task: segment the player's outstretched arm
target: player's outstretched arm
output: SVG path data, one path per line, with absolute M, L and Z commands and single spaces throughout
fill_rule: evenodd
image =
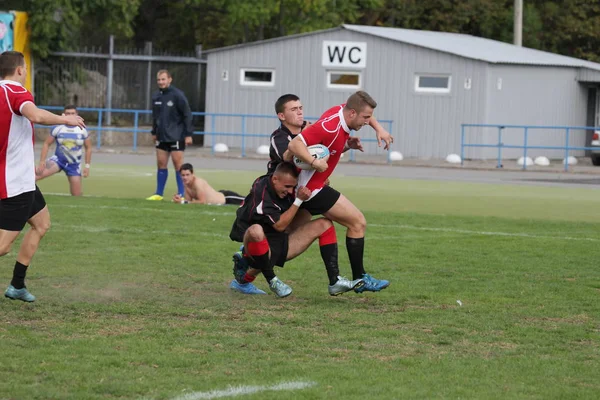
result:
M 393 143 L 394 139 L 392 135 L 384 129 L 373 115 L 369 120 L 369 125 L 375 130 L 378 146 L 381 147 L 381 141 L 383 140 L 385 144 L 384 149 L 389 150 L 391 144 Z
M 77 115 L 64 116 L 62 115 L 57 115 L 45 110 L 39 108 L 33 103 L 30 102 L 23 105 L 20 113 L 30 121 L 36 124 L 47 125 L 61 125 L 78 126 L 81 128 L 85 128 L 84 119 Z

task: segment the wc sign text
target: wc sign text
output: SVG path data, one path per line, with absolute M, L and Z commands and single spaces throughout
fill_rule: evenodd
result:
M 366 68 L 367 46 L 366 42 L 333 41 L 323 41 L 322 65 L 326 67 L 341 67 L 362 68 Z

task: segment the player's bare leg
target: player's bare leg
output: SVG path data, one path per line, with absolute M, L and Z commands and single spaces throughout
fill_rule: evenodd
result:
M 51 224 L 50 219 L 50 214 L 47 206 L 46 206 L 32 217 L 28 222 L 30 224 L 30 228 L 26 233 L 21 244 L 21 247 L 17 257 L 17 261 L 25 265 L 29 265 L 38 247 L 41 240 L 49 229 Z
M 70 187 L 70 192 L 72 196 L 82 196 L 82 181 L 81 176 L 68 176 L 68 179 Z
M 171 151 L 171 156 L 173 167 L 178 171 L 179 171 L 184 162 L 184 152 L 182 151 L 173 151 L 172 153 Z M 166 169 L 166 164 L 165 167 Z
M 323 218 L 318 218 L 299 227 L 289 235 L 288 242 L 288 247 L 287 260 L 290 260 L 296 257 L 302 253 L 323 233 L 332 226 L 332 222 L 330 220 Z
M 9 253 L 12 245 L 20 233 L 19 231 L 12 231 L 4 230 L 0 229 L 0 256 L 3 256 Z
M 342 194 L 332 208 L 322 215 L 332 220 L 339 223 L 347 228 L 347 237 L 352 238 L 364 238 L 366 230 L 366 219 L 360 210 Z
M 18 253 L 12 280 L 10 285 L 5 292 L 5 297 L 15 300 L 21 300 L 27 302 L 31 302 L 35 301 L 35 297 L 27 289 L 25 285 L 25 279 L 28 268 L 41 240 L 46 233 L 50 226 L 50 214 L 46 205 L 44 208 L 31 218 L 28 221 L 30 228 L 26 233 L 21 244 L 21 247 Z
M 36 181 L 41 180 L 57 173 L 60 171 L 60 167 L 53 161 L 49 160 L 46 162 L 46 166 L 45 168 L 40 175 L 36 175 Z

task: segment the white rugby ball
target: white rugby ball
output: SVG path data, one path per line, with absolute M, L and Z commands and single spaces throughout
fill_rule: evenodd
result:
M 321 144 L 314 145 L 308 146 L 308 150 L 311 155 L 316 159 L 321 159 L 327 161 L 330 155 L 329 149 L 325 146 Z M 309 170 L 314 168 L 310 164 L 306 163 L 294 156 L 293 159 L 294 164 L 299 168 L 305 170 Z

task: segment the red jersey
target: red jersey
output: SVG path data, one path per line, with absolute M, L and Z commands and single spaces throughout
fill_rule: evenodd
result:
M 33 142 L 34 138 L 33 124 L 20 113 L 25 103 L 34 102 L 32 94 L 19 83 L 8 80 L 0 80 L 0 199 L 16 196 L 23 193 L 35 190 L 35 166 Z
M 344 104 L 330 108 L 324 113 L 317 122 L 304 129 L 299 135 L 303 141 L 308 146 L 318 144 L 322 144 L 329 148 L 330 156 L 327 162 L 328 166 L 327 170 L 323 172 L 318 172 L 315 170 L 301 170 L 297 186 L 304 186 L 312 191 L 311 198 L 315 196 L 321 189 L 329 177 L 333 172 L 339 161 L 350 134 L 350 130 L 347 125 L 344 118 L 343 113 Z

